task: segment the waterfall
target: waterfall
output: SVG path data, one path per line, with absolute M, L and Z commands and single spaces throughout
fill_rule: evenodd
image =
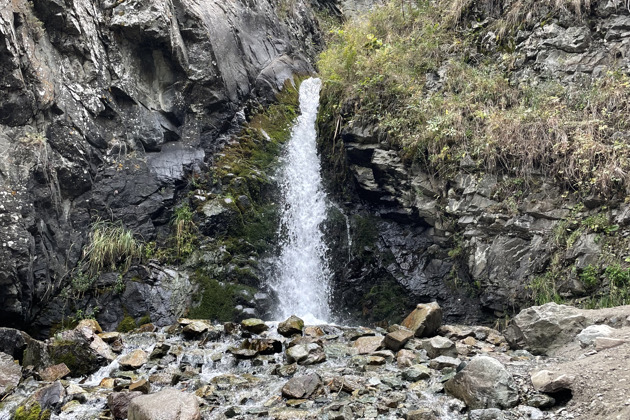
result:
M 283 199 L 280 226 L 281 252 L 275 264 L 275 278 L 270 282 L 279 300 L 275 315 L 280 320 L 294 314 L 301 317 L 308 323 L 321 323 L 330 319 L 329 306 L 329 282 L 330 274 L 325 254 L 327 250 L 323 240 L 322 223 L 325 219 L 327 207 L 327 199 L 322 186 L 319 157 L 316 148 L 316 122 L 321 81 L 315 78 L 311 78 L 302 82 L 299 94 L 301 114 L 294 125 L 283 161 L 283 166 L 280 176 L 280 188 Z

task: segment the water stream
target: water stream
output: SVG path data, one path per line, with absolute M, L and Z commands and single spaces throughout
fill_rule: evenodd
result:
M 302 317 L 307 323 L 314 324 L 330 321 L 329 298 L 329 281 L 330 273 L 326 258 L 326 249 L 321 228 L 327 214 L 327 199 L 322 186 L 320 162 L 316 146 L 316 122 L 321 82 L 318 78 L 311 78 L 302 82 L 299 93 L 301 114 L 297 120 L 288 143 L 279 182 L 283 199 L 280 225 L 281 252 L 275 263 L 275 278 L 270 282 L 279 299 L 278 306 L 275 315 L 277 319 L 284 319 L 293 314 Z

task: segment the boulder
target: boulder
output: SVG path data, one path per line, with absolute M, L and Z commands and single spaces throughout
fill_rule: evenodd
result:
M 65 331 L 57 335 L 47 348 L 53 363 L 58 364 L 64 363 L 71 371 L 73 375 L 78 376 L 90 374 L 115 359 L 115 355 L 107 344 L 95 333 L 90 325 L 84 325 L 71 330 Z
M 423 347 L 427 353 L 428 357 L 432 359 L 441 356 L 457 357 L 457 350 L 454 342 L 447 338 L 439 336 L 436 336 L 423 342 Z
M 264 355 L 268 355 L 282 352 L 282 344 L 280 341 L 273 339 L 247 339 L 242 342 L 241 349 L 255 350 L 259 354 Z
M 283 397 L 295 399 L 308 398 L 313 395 L 322 384 L 321 378 L 315 373 L 292 378 L 283 386 L 281 391 Z
M 114 392 L 109 394 L 107 398 L 107 403 L 110 410 L 113 416 L 117 419 L 126 419 L 128 416 L 128 408 L 131 400 L 138 396 L 143 395 L 141 392 Z
M 582 347 L 587 347 L 593 344 L 596 338 L 603 337 L 610 337 L 614 333 L 615 329 L 607 325 L 599 324 L 601 325 L 592 325 L 585 328 L 577 335 L 577 339 Z
M 59 406 L 63 403 L 66 393 L 64 388 L 61 382 L 57 381 L 52 384 L 39 389 L 34 393 L 33 397 L 41 407 L 43 409 L 55 408 Z
M 166 388 L 156 393 L 147 395 L 138 396 L 132 399 L 129 404 L 128 415 L 128 420 L 201 420 L 198 399 L 194 396 L 172 388 Z
M 289 347 L 286 351 L 287 363 L 297 363 L 300 365 L 310 365 L 320 363 L 326 360 L 326 355 L 323 349 L 319 344 L 312 342 L 308 343 L 302 343 Z
M 18 385 L 22 376 L 22 369 L 20 365 L 15 362 L 12 356 L 4 353 L 0 353 L 0 399 L 9 391 Z
M 191 337 L 195 337 L 200 335 L 207 331 L 211 327 L 208 323 L 202 320 L 193 320 L 185 326 L 183 330 L 184 335 Z
M 399 351 L 414 335 L 413 331 L 403 328 L 402 328 L 389 333 L 385 336 L 384 343 L 385 346 L 393 351 Z
M 262 320 L 255 318 L 249 318 L 241 321 L 241 325 L 242 329 L 251 333 L 257 334 L 261 334 L 263 332 L 268 330 L 268 326 Z
M 534 354 L 541 354 L 546 355 L 550 354 L 556 349 L 570 342 L 590 323 L 580 310 L 569 306 L 551 303 L 540 306 L 530 307 L 520 312 L 510 323 L 504 334 L 511 347 L 525 349 Z
M 277 328 L 278 333 L 286 337 L 289 337 L 296 334 L 300 334 L 301 335 L 304 328 L 304 321 L 295 315 L 291 315 L 286 321 L 280 323 Z
M 442 308 L 435 302 L 425 304 L 418 304 L 415 310 L 413 311 L 403 320 L 402 325 L 412 331 L 416 337 L 429 337 L 434 335 L 440 327 L 442 323 Z
M 536 391 L 548 393 L 553 393 L 567 389 L 571 389 L 571 386 L 575 379 L 575 377 L 571 375 L 555 373 L 548 370 L 541 370 L 531 375 L 531 379 L 533 386 Z
M 628 342 L 627 340 L 608 337 L 599 337 L 594 340 L 595 349 L 598 351 L 616 347 L 624 344 Z
M 368 354 L 374 352 L 383 348 L 384 338 L 383 336 L 367 336 L 365 337 L 360 337 L 354 342 L 353 347 L 357 350 L 359 354 Z
M 140 392 L 144 394 L 148 394 L 149 393 L 151 388 L 150 385 L 149 381 L 145 379 L 141 379 L 141 380 L 134 382 L 129 385 L 129 391 L 132 392 L 137 391 L 135 392 Z
M 43 381 L 52 382 L 61 379 L 67 375 L 71 373 L 70 369 L 63 363 L 57 365 L 53 365 L 46 368 L 39 372 L 39 375 Z
M 149 355 L 141 349 L 137 349 L 121 357 L 118 361 L 122 369 L 137 369 L 144 365 L 148 360 Z
M 500 362 L 488 356 L 476 356 L 460 371 L 451 379 L 445 383 L 444 387 L 449 393 L 465 402 L 470 409 L 500 408 L 505 409 L 517 406 L 519 398 L 518 389 L 515 380 Z
M 25 333 L 16 329 L 10 328 L 0 328 L 0 352 L 7 354 L 16 360 L 22 361 L 23 353 L 27 346 L 27 340 L 31 338 Z

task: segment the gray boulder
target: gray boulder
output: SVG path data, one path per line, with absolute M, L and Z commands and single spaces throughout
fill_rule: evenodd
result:
M 132 399 L 129 404 L 128 415 L 128 420 L 201 420 L 198 399 L 194 396 L 172 388 L 166 388 L 159 392 L 152 394 L 139 396 Z
M 296 399 L 305 398 L 309 398 L 322 384 L 321 378 L 317 374 L 313 373 L 313 374 L 306 375 L 292 378 L 284 385 L 281 392 L 284 397 Z
M 466 366 L 444 385 L 446 390 L 455 397 L 464 401 L 470 409 L 500 408 L 505 409 L 513 407 L 518 404 L 519 397 L 517 385 L 513 377 L 498 360 L 485 356 L 476 356 Z
M 131 400 L 139 396 L 143 395 L 142 393 L 137 391 L 131 392 L 114 392 L 108 395 L 107 399 L 107 403 L 110 410 L 113 416 L 117 419 L 124 419 L 128 417 L 128 410 Z
M 429 337 L 435 334 L 442 324 L 442 310 L 436 302 L 432 302 L 427 304 L 418 304 L 415 310 L 413 311 L 403 320 L 402 325 L 403 326 L 413 331 L 416 337 Z
M 21 380 L 22 372 L 20 365 L 14 362 L 13 357 L 4 353 L 0 353 L 0 398 L 13 388 L 17 386 Z
M 508 342 L 512 348 L 525 349 L 534 354 L 550 354 L 556 349 L 570 342 L 590 323 L 580 310 L 569 306 L 551 303 L 540 306 L 530 307 L 520 312 L 511 322 L 504 334 Z

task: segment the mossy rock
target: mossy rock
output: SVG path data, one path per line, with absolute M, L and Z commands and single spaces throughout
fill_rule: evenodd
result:
M 43 411 L 41 407 L 37 402 L 29 406 L 27 405 L 20 406 L 16 409 L 13 420 L 48 420 L 51 416 L 51 412 L 47 409 Z
M 128 315 L 122 319 L 115 330 L 122 333 L 126 333 L 132 331 L 137 328 L 137 324 L 134 318 Z M 150 323 L 150 318 L 149 321 Z

